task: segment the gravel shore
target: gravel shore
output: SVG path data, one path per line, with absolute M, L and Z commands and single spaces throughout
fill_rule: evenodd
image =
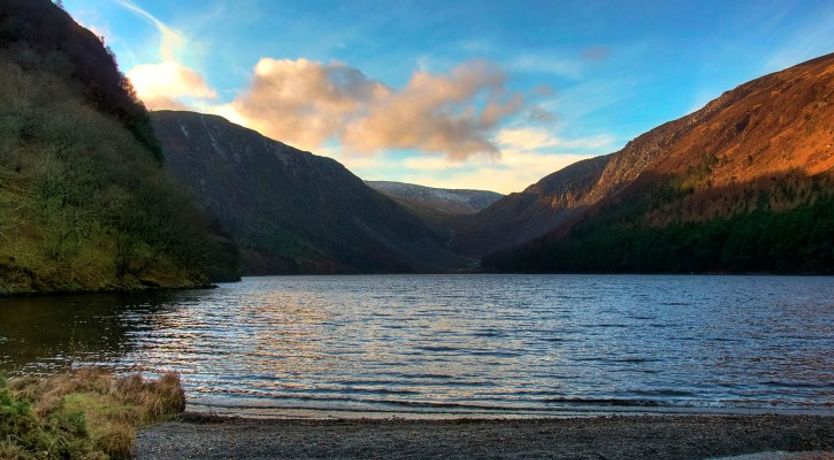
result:
M 138 459 L 232 458 L 238 459 L 311 458 L 522 458 L 621 459 L 694 459 L 759 454 L 756 458 L 794 458 L 802 450 L 801 459 L 834 459 L 834 417 L 796 416 L 631 416 L 561 419 L 513 420 L 415 420 L 401 419 L 379 420 L 273 420 L 214 418 L 186 415 L 182 420 L 157 426 L 141 433 L 137 443 Z

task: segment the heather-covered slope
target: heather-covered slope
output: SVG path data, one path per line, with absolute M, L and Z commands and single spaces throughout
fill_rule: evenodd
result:
M 242 249 L 248 274 L 448 271 L 464 262 L 445 248 L 439 238 L 418 218 L 387 197 L 372 189 L 334 160 L 298 150 L 218 117 L 188 112 L 162 111 L 152 113 L 155 127 L 164 149 L 167 167 L 198 196 L 202 204 L 232 235 Z
M 192 204 L 190 196 L 162 170 L 160 153 L 147 115 L 101 42 L 48 0 L 2 0 L 0 11 L 0 294 L 72 291 L 126 290 L 153 287 L 192 287 L 205 285 L 210 277 L 230 267 L 234 273 L 235 253 L 225 240 L 210 233 L 208 223 Z
M 834 55 L 828 55 L 750 82 L 722 95 L 697 112 L 659 127 L 633 140 L 622 150 L 599 160 L 600 168 L 587 168 L 583 179 L 565 189 L 551 179 L 569 176 L 569 167 L 528 190 L 531 196 L 512 195 L 473 217 L 477 220 L 492 221 L 493 233 L 500 236 L 494 247 L 498 252 L 484 259 L 484 266 L 496 270 L 529 271 L 610 271 L 616 272 L 709 271 L 834 272 L 831 240 L 834 235 L 834 218 L 830 202 L 834 187 L 831 179 L 834 166 Z M 472 244 L 484 235 L 477 225 L 464 221 L 457 245 L 477 254 L 489 253 L 489 248 Z M 507 251 L 513 228 L 544 228 L 551 225 L 543 238 Z M 525 216 L 561 216 L 543 224 Z M 496 211 L 514 206 L 521 209 L 505 216 Z

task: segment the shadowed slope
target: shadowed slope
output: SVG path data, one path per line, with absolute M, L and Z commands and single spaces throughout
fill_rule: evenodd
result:
M 233 236 L 242 248 L 248 272 L 254 274 L 447 271 L 462 261 L 443 247 L 438 237 L 417 218 L 390 199 L 370 188 L 336 161 L 298 150 L 218 117 L 187 112 L 162 111 L 153 113 L 156 131 L 164 147 L 167 167 L 200 197 L 202 204 Z

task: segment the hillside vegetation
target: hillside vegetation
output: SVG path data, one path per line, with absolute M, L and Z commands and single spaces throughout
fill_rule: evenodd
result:
M 531 233 L 528 242 L 502 248 L 482 260 L 486 269 L 504 271 L 611 272 L 733 272 L 834 273 L 834 122 L 834 55 L 828 55 L 738 86 L 690 115 L 661 126 L 633 140 L 622 150 L 599 160 L 579 176 L 574 170 L 582 164 L 555 173 L 524 192 L 499 202 L 476 216 L 480 219 L 496 217 L 498 231 L 516 223 L 522 228 L 535 228 L 540 238 Z M 518 212 L 504 219 L 500 211 L 516 208 L 530 218 L 518 221 Z M 468 237 L 478 236 L 479 229 L 468 225 Z
M 209 230 L 211 224 L 192 204 L 192 197 L 163 171 L 161 152 L 142 104 L 137 102 L 126 79 L 118 72 L 114 59 L 98 39 L 47 0 L 4 1 L 0 17 L 0 294 L 37 292 L 122 290 L 155 287 L 194 287 L 204 285 L 214 276 L 227 276 L 236 263 L 233 246 Z
M 503 271 L 542 272 L 629 273 L 807 273 L 834 274 L 834 187 L 829 178 L 808 179 L 797 183 L 785 177 L 771 179 L 777 184 L 772 188 L 748 189 L 748 199 L 733 202 L 738 208 L 733 213 L 715 203 L 731 201 L 732 192 L 726 190 L 725 195 L 699 196 L 671 188 L 655 189 L 634 200 L 603 207 L 594 216 L 580 222 L 566 235 L 543 239 L 517 249 L 484 257 L 483 266 Z M 681 211 L 686 205 L 702 209 Z

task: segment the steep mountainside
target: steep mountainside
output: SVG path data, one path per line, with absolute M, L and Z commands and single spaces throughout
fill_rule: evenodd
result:
M 199 197 L 204 207 L 231 233 L 242 249 L 248 274 L 446 271 L 462 263 L 462 259 L 444 248 L 440 239 L 419 219 L 385 196 L 370 188 L 336 161 L 298 150 L 217 117 L 187 112 L 162 111 L 152 113 L 156 132 L 162 143 L 167 167 Z
M 479 256 L 527 242 L 548 232 L 578 215 L 590 205 L 588 196 L 611 157 L 607 156 L 580 161 L 546 177 L 519 193 L 514 193 L 496 202 L 484 210 L 472 216 L 462 216 L 448 220 L 455 235 L 452 245 L 454 249 L 463 253 Z
M 690 115 L 661 126 L 633 140 L 623 150 L 597 160 L 597 167 L 587 167 L 584 175 L 564 169 L 522 193 L 508 197 L 476 215 L 475 220 L 495 219 L 493 231 L 501 240 L 493 247 L 504 250 L 513 227 L 534 228 L 545 236 L 534 242 L 484 258 L 484 265 L 493 269 L 527 271 L 726 271 L 834 272 L 834 215 L 832 209 L 834 154 L 834 55 L 828 55 L 745 84 L 726 93 Z M 468 241 L 482 235 L 471 221 L 459 225 L 470 232 L 457 244 L 473 253 L 486 253 L 490 249 Z M 533 218 L 519 218 L 518 212 L 503 216 L 498 211 L 515 205 L 528 216 L 553 216 L 548 225 L 532 224 Z M 575 184 L 562 188 L 568 176 L 581 178 Z
M 113 58 L 96 36 L 73 21 L 71 17 L 48 0 L 2 0 L 0 11 L 0 294 L 65 291 L 122 290 L 149 287 L 189 287 L 205 285 L 209 277 L 235 264 L 235 252 L 222 237 L 215 236 L 185 190 L 174 183 L 161 167 L 161 154 L 144 107 L 136 100 L 126 79 L 119 72 Z
M 397 201 L 407 206 L 447 216 L 473 214 L 485 208 L 502 198 L 501 194 L 491 191 L 460 189 L 444 189 L 391 181 L 366 181 L 367 185 Z

